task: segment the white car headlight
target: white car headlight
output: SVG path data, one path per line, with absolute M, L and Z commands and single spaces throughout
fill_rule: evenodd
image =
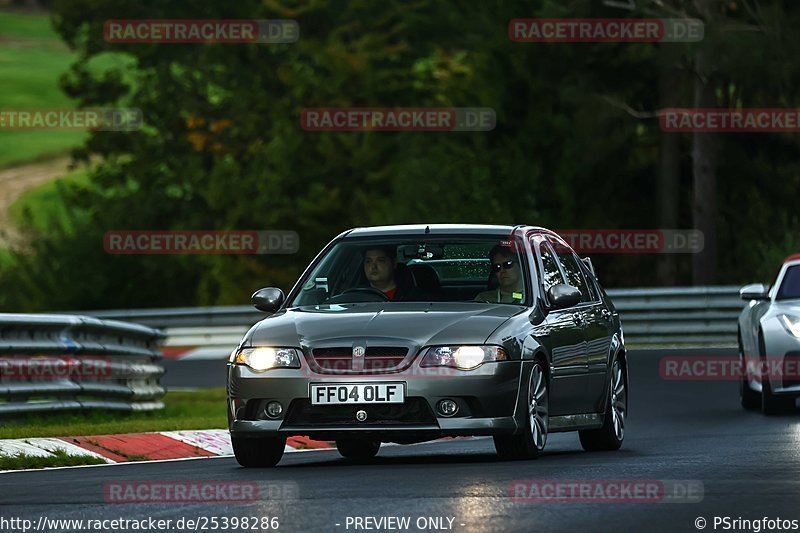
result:
M 236 353 L 234 362 L 237 364 L 243 364 L 255 371 L 260 372 L 275 368 L 300 368 L 300 357 L 295 348 L 255 347 L 253 348 L 243 348 Z
M 782 314 L 777 316 L 779 320 L 783 326 L 789 333 L 795 337 L 800 338 L 800 317 L 789 315 Z
M 432 347 L 427 350 L 419 366 L 426 367 L 443 366 L 456 368 L 462 370 L 471 370 L 487 362 L 508 360 L 507 352 L 501 347 L 497 346 L 446 346 Z

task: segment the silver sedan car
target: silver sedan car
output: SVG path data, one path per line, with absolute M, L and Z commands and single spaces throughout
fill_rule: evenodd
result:
M 743 369 L 740 384 L 740 394 L 743 408 L 760 408 L 764 414 L 779 414 L 793 410 L 800 393 L 800 253 L 785 259 L 774 283 L 770 286 L 758 283 L 745 286 L 740 291 L 741 298 L 749 302 L 739 317 L 738 337 L 740 360 Z
M 384 442 L 407 444 L 445 437 L 481 435 L 493 437 L 499 456 L 512 459 L 533 459 L 543 450 L 549 433 L 576 431 L 585 450 L 617 450 L 622 444 L 628 401 L 626 353 L 618 313 L 593 274 L 591 263 L 581 260 L 557 234 L 536 226 L 429 225 L 359 228 L 339 235 L 318 255 L 286 298 L 279 288 L 263 288 L 253 295 L 254 306 L 271 314 L 252 328 L 228 360 L 228 426 L 236 459 L 245 467 L 273 466 L 280 460 L 288 436 L 306 435 L 316 439 L 335 440 L 339 453 L 350 460 L 370 460 Z

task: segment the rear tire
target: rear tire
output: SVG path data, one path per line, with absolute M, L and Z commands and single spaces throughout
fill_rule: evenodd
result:
M 356 461 L 366 461 L 375 457 L 380 449 L 381 441 L 347 439 L 336 440 L 337 451 L 344 457 Z
M 246 438 L 238 437 L 231 435 L 231 441 L 235 457 L 238 463 L 242 466 L 248 468 L 262 468 L 275 466 L 281 459 L 285 449 L 286 441 L 286 437 L 266 437 Z
M 608 395 L 603 426 L 597 429 L 579 431 L 579 438 L 584 451 L 614 451 L 620 448 L 624 438 L 625 420 L 627 413 L 628 398 L 627 386 L 623 364 L 619 358 L 615 356 L 612 363 L 608 386 Z
M 527 412 L 525 430 L 521 435 L 503 436 L 494 436 L 494 442 L 497 453 L 503 459 L 537 459 L 545 447 L 549 428 L 549 390 L 547 378 L 542 363 L 536 361 L 533 366 L 530 377 L 527 396 Z
M 778 396 L 772 393 L 771 385 L 769 377 L 770 372 L 767 370 L 765 375 L 761 376 L 762 389 L 761 396 L 761 410 L 764 415 L 776 415 L 789 413 L 794 410 L 795 404 L 794 397 Z M 763 333 L 760 329 L 758 341 L 759 345 L 759 356 L 762 363 L 766 363 L 766 351 Z M 762 364 L 762 368 L 768 369 L 768 365 Z

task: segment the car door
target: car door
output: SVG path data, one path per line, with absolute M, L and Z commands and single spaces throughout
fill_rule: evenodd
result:
M 558 259 L 564 269 L 568 284 L 575 286 L 581 291 L 582 298 L 577 310 L 581 314 L 584 330 L 587 354 L 587 369 L 586 390 L 589 403 L 587 407 L 589 411 L 596 412 L 600 406 L 604 396 L 608 372 L 608 359 L 613 328 L 613 321 L 612 314 L 602 301 L 597 286 L 579 258 L 565 243 L 549 237 L 553 240 Z
M 542 340 L 548 347 L 551 353 L 550 414 L 554 416 L 585 413 L 586 396 L 585 391 L 587 367 L 586 345 L 582 322 L 581 312 L 574 308 L 549 310 L 543 325 L 544 338 Z M 532 238 L 532 245 L 537 257 L 540 284 L 543 296 L 546 300 L 549 288 L 558 283 L 566 283 L 564 273 L 552 249 L 543 236 L 537 235 Z M 549 306 L 551 302 L 545 301 L 545 305 Z

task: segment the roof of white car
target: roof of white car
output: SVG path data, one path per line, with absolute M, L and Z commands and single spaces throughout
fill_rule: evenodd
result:
M 800 264 L 800 253 L 796 254 L 793 254 L 788 257 L 784 260 L 784 264 Z

